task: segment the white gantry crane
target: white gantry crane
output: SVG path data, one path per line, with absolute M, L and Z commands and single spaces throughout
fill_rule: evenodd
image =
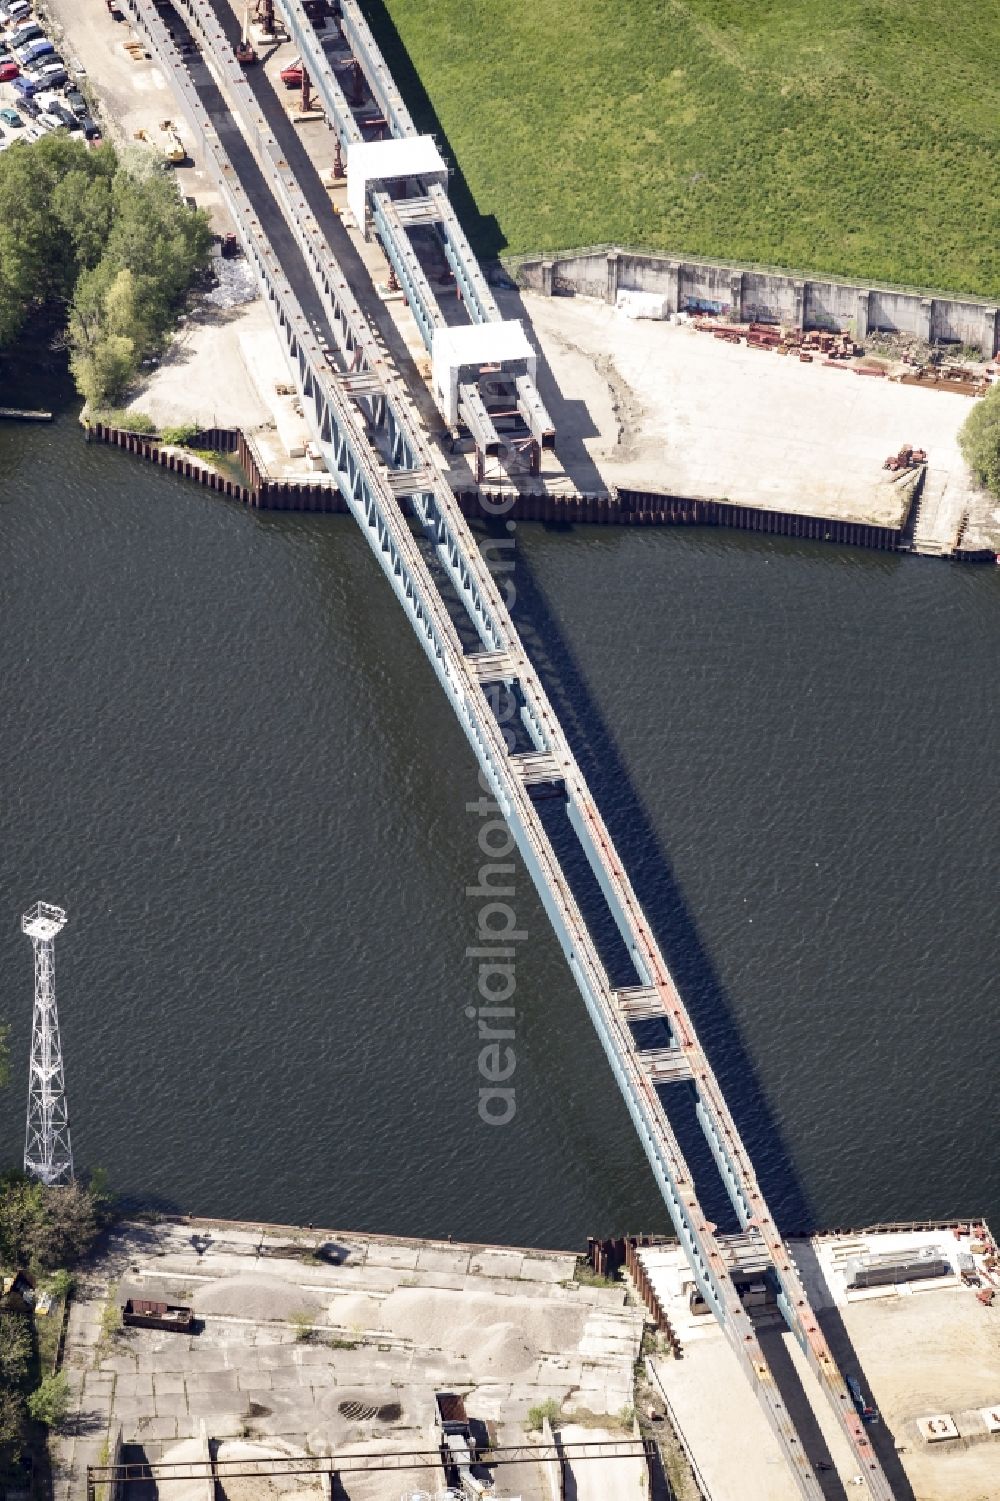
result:
M 22 916 L 22 930 L 32 941 L 35 963 L 35 989 L 24 1163 L 25 1172 L 47 1185 L 65 1185 L 73 1181 L 73 1165 L 61 1046 L 54 986 L 54 939 L 66 924 L 66 912 L 58 907 L 39 902 Z

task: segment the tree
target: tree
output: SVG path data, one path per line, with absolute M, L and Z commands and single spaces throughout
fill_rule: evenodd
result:
M 0 345 L 15 339 L 30 311 L 46 302 L 65 302 L 71 295 L 83 255 L 99 254 L 110 226 L 108 183 L 115 169 L 113 152 L 94 151 L 56 131 L 28 147 L 21 145 L 0 155 Z
M 22 1315 L 11 1312 L 1 1312 L 0 1317 L 0 1390 L 17 1389 L 23 1381 L 27 1372 L 32 1350 L 31 1332 L 27 1319 Z
M 0 1260 L 11 1266 L 46 1271 L 74 1263 L 87 1252 L 97 1233 L 97 1207 L 91 1194 L 77 1183 L 59 1187 L 50 1187 L 29 1180 L 18 1174 L 10 1174 L 0 1187 Z
M 25 1423 L 25 1407 L 24 1400 L 20 1392 L 0 1385 L 0 1454 L 9 1462 L 15 1462 L 20 1455 Z
M 964 458 L 977 481 L 995 494 L 1000 496 L 1000 384 L 994 384 L 986 395 L 975 403 L 959 434 L 959 445 Z
M 60 1371 L 43 1378 L 38 1388 L 29 1395 L 27 1403 L 29 1412 L 33 1418 L 49 1427 L 57 1427 L 66 1417 L 69 1409 L 71 1396 L 68 1380 L 64 1372 Z
M 105 334 L 97 337 L 89 351 L 75 351 L 71 354 L 70 365 L 79 392 L 92 407 L 108 406 L 121 398 L 136 375 L 138 364 L 136 345 L 132 339 L 118 335 Z
M 99 406 L 120 398 L 135 376 L 142 357 L 158 348 L 196 271 L 207 264 L 212 238 L 206 213 L 191 209 L 179 195 L 175 180 L 160 169 L 150 170 L 148 154 L 126 150 L 121 160 L 109 145 L 94 151 L 58 132 L 0 154 L 0 347 L 16 339 L 29 315 L 44 304 L 68 307 L 67 342 L 78 387 L 89 402 Z

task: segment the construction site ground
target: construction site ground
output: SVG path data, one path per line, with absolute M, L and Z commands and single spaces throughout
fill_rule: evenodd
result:
M 544 455 L 541 477 L 508 476 L 491 460 L 486 485 L 598 494 L 617 489 L 650 490 L 879 525 L 898 526 L 908 510 L 911 478 L 894 479 L 882 466 L 905 442 L 927 450 L 928 466 L 914 541 L 921 552 L 950 552 L 965 518 L 963 547 L 1000 549 L 1000 506 L 972 485 L 957 446 L 957 433 L 973 401 L 967 396 L 909 386 L 719 341 L 688 326 L 635 318 L 594 299 L 497 291 L 504 315 L 522 319 L 539 353 L 538 385 L 558 431 L 556 453 Z M 270 474 L 301 477 L 309 468 L 300 455 L 308 436 L 295 409 L 283 356 L 260 301 L 221 307 L 196 300 L 171 352 L 147 376 L 133 403 L 161 424 L 238 425 L 254 434 Z M 253 76 L 269 120 L 291 119 L 303 152 L 319 176 L 330 239 L 360 302 L 398 366 L 430 436 L 439 465 L 456 489 L 475 487 L 471 455 L 455 451 L 429 391 L 429 361 L 414 320 L 401 295 L 388 293 L 389 267 L 378 244 L 364 239 L 346 209 L 346 187 L 333 179 L 334 136 L 320 115 L 301 115 L 299 92 L 283 88 L 277 74 L 295 55 L 291 43 L 266 49 Z M 181 190 L 208 210 L 220 235 L 233 228 L 158 67 L 124 52 L 129 27 L 113 21 L 99 0 L 46 0 L 102 102 L 102 114 L 119 144 L 173 117 L 193 157 L 177 170 Z
M 64 1364 L 73 1392 L 73 1417 L 53 1441 L 58 1468 L 56 1501 L 84 1498 L 87 1465 L 106 1461 L 117 1430 L 151 1462 L 191 1459 L 203 1440 L 254 1443 L 256 1453 L 328 1455 L 378 1447 L 404 1454 L 436 1448 L 434 1394 L 439 1388 L 462 1393 L 471 1419 L 483 1421 L 498 1445 L 527 1442 L 529 1409 L 547 1403 L 586 1424 L 590 1436 L 624 1436 L 622 1414 L 633 1402 L 634 1365 L 641 1347 L 643 1316 L 620 1284 L 592 1286 L 576 1280 L 573 1254 L 190 1222 L 122 1225 L 88 1273 L 70 1306 Z M 115 1310 L 129 1297 L 193 1306 L 200 1329 L 194 1335 L 117 1326 Z M 396 1501 L 406 1488 L 434 1491 L 444 1485 L 444 1473 L 397 1469 L 342 1482 L 350 1501 Z M 533 1461 L 503 1467 L 496 1494 L 550 1501 L 544 1467 Z M 620 1466 L 623 1493 L 639 1495 L 637 1461 L 585 1461 Z M 580 1498 L 592 1494 L 597 1471 L 577 1488 Z M 183 1501 L 165 1489 L 165 1501 Z
M 911 1501 L 995 1501 L 1000 1492 L 1000 1306 L 985 1307 L 957 1275 L 848 1293 L 844 1259 L 860 1250 L 929 1253 L 941 1248 L 952 1261 L 970 1240 L 937 1230 L 887 1236 L 825 1236 L 789 1243 L 812 1305 L 842 1372 L 857 1375 L 880 1416 L 868 1431 L 896 1496 Z M 691 1314 L 687 1296 L 689 1273 L 681 1252 L 673 1246 L 638 1252 L 679 1340 L 680 1357 L 657 1356 L 647 1359 L 653 1390 L 662 1396 L 712 1501 L 797 1501 L 798 1492 L 746 1378 L 713 1318 Z M 776 1313 L 761 1321 L 760 1337 L 779 1370 L 794 1371 L 799 1380 L 783 1384 L 783 1394 L 807 1444 L 834 1466 L 818 1475 L 828 1498 L 864 1494 L 847 1446 L 830 1408 L 796 1343 Z M 929 1443 L 917 1424 L 940 1414 L 957 1419 L 958 1438 Z M 998 1407 L 997 1432 L 990 1432 L 980 1412 Z

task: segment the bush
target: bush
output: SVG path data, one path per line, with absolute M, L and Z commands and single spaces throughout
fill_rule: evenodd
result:
M 125 409 L 112 409 L 94 413 L 95 419 L 109 426 L 142 435 L 156 434 L 157 428 L 152 418 L 144 412 Z
M 49 1427 L 58 1427 L 64 1420 L 69 1410 L 71 1394 L 66 1375 L 61 1371 L 55 1374 L 44 1377 L 36 1390 L 29 1395 L 27 1404 L 31 1417 Z
M 161 428 L 160 436 L 163 443 L 178 446 L 188 446 L 195 437 L 200 433 L 201 429 L 197 424 L 190 423 L 177 426 L 166 426 Z
M 959 434 L 959 445 L 963 456 L 977 481 L 996 495 L 1000 496 L 1000 384 L 996 384 L 974 405 Z
M 24 1400 L 19 1391 L 9 1389 L 0 1382 L 0 1457 L 13 1464 L 20 1456 L 23 1439 L 25 1420 L 25 1409 Z
M 68 1297 L 74 1288 L 75 1282 L 74 1276 L 67 1270 L 60 1268 L 53 1272 L 47 1283 L 47 1288 L 55 1300 L 62 1300 Z
M 100 1342 L 104 1344 L 113 1341 L 123 1331 L 122 1311 L 118 1301 L 118 1287 L 116 1283 L 110 1285 L 101 1316 L 101 1331 Z
M 295 1330 L 295 1338 L 297 1342 L 307 1343 L 312 1340 L 314 1332 L 314 1321 L 312 1313 L 307 1310 L 299 1310 L 292 1313 L 289 1321 Z
M 552 1397 L 530 1408 L 527 1415 L 527 1430 L 541 1430 L 545 1419 L 547 1419 L 552 1427 L 558 1422 L 561 1414 L 560 1404 Z

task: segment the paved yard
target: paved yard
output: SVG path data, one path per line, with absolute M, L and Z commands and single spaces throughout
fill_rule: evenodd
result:
M 470 1417 L 488 1425 L 499 1443 L 523 1443 L 529 1408 L 551 1399 L 566 1410 L 614 1417 L 632 1402 L 633 1367 L 641 1343 L 642 1313 L 627 1303 L 622 1286 L 588 1287 L 574 1280 L 574 1256 L 554 1253 L 212 1226 L 171 1223 L 125 1226 L 71 1308 L 65 1365 L 77 1395 L 75 1419 L 59 1444 L 59 1501 L 82 1496 L 86 1465 L 99 1462 L 117 1429 L 152 1461 L 186 1456 L 195 1440 L 251 1441 L 289 1453 L 328 1454 L 381 1443 L 400 1452 L 434 1448 L 434 1390 L 463 1392 Z M 192 1304 L 202 1327 L 193 1337 L 152 1330 L 109 1331 L 106 1311 L 131 1296 Z M 381 1494 L 397 1497 L 404 1479 L 396 1474 L 356 1480 L 351 1501 Z M 526 1499 L 547 1495 L 536 1465 L 505 1476 Z

